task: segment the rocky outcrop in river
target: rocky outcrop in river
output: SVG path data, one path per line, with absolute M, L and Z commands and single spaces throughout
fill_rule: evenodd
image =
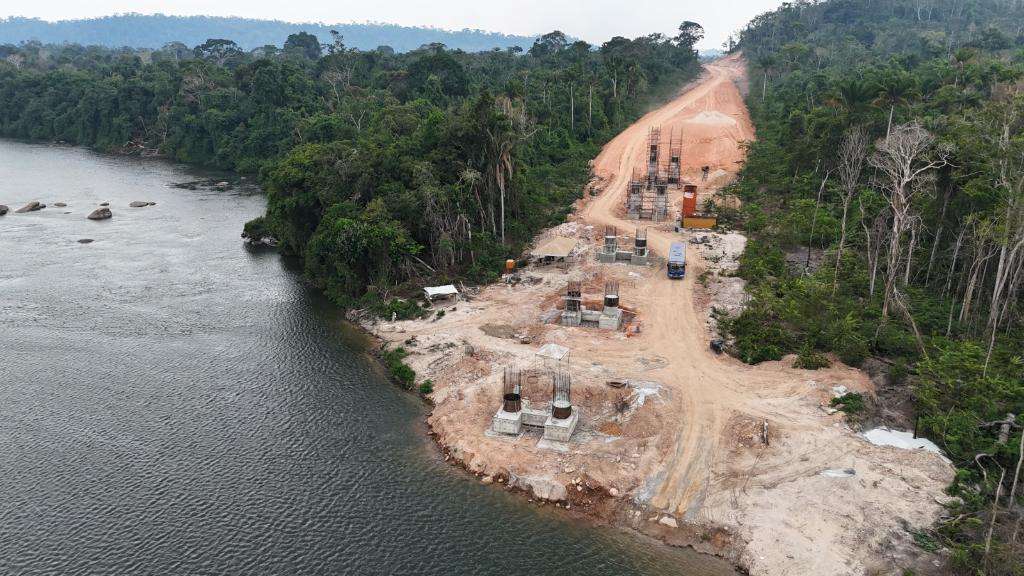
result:
M 37 201 L 32 201 L 15 211 L 17 213 L 24 213 L 36 211 L 41 210 L 47 206 Z
M 88 215 L 87 218 L 91 220 L 103 220 L 108 219 L 112 217 L 112 213 L 110 209 L 105 207 L 100 207 L 102 208 L 98 208 Z

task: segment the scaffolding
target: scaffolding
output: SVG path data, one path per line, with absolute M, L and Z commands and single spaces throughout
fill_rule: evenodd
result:
M 564 297 L 564 309 L 561 323 L 566 326 L 580 326 L 582 323 L 582 315 L 583 311 L 582 300 L 582 283 L 578 280 L 571 280 L 567 282 L 566 293 Z
M 618 247 L 618 237 L 617 228 L 613 226 L 606 226 L 604 233 L 604 244 L 603 251 L 607 254 L 616 254 Z
M 618 309 L 619 305 L 619 282 L 615 281 L 610 281 L 605 283 L 604 288 L 604 306 L 606 313 L 610 309 Z
M 569 418 L 572 414 L 572 408 L 570 395 L 571 379 L 569 372 L 554 372 L 552 375 L 552 417 L 558 420 L 564 420 Z
M 648 148 L 647 177 L 649 181 L 653 181 L 657 177 L 659 170 L 659 162 L 660 150 L 661 132 L 660 127 L 652 127 L 649 129 Z
M 598 321 L 598 326 L 603 329 L 618 330 L 622 324 L 622 311 L 619 306 L 620 301 L 619 294 L 619 282 L 615 281 L 605 282 L 604 291 L 604 304 L 602 312 Z
M 677 138 L 674 132 L 670 133 L 668 165 L 663 166 L 661 162 L 662 143 L 660 127 L 650 127 L 649 132 L 646 171 L 636 167 L 628 183 L 626 202 L 627 216 L 632 219 L 646 219 L 658 222 L 668 219 L 669 206 L 667 191 L 670 184 L 680 183 L 681 159 L 681 135 Z
M 516 367 L 508 366 L 504 368 L 503 381 L 503 410 L 508 413 L 516 413 L 521 411 L 522 407 L 522 372 Z
M 642 258 L 646 259 L 648 257 L 649 253 L 647 245 L 647 228 L 643 228 L 637 227 L 635 231 L 634 240 L 633 259 Z
M 682 139 L 681 131 L 677 138 L 675 131 L 670 133 L 669 158 L 667 173 L 667 183 L 679 186 L 681 177 L 681 145 Z
M 645 182 L 638 177 L 638 173 L 634 170 L 634 175 L 630 180 L 628 185 L 627 204 L 627 213 L 629 218 L 635 219 L 639 219 L 643 203 L 643 199 L 645 188 Z
M 658 222 L 664 221 L 668 216 L 668 201 L 667 190 L 668 186 L 667 181 L 662 181 L 655 184 L 651 213 L 651 220 Z

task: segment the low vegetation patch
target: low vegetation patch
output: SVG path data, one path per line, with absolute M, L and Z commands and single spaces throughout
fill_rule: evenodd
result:
M 382 361 L 392 377 L 404 388 L 408 390 L 412 390 L 415 383 L 416 372 L 403 361 L 408 355 L 408 352 L 402 347 L 398 347 L 394 349 L 383 349 L 380 354 Z

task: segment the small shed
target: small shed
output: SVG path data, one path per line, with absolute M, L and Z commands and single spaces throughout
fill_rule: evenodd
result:
M 444 300 L 457 301 L 458 299 L 459 293 L 455 286 L 449 284 L 449 285 L 436 286 L 432 287 L 424 287 L 424 294 L 427 301 L 428 302 L 432 303 L 437 300 Z
M 539 245 L 529 252 L 532 261 L 537 264 L 549 264 L 555 262 L 564 262 L 569 260 L 578 243 L 578 239 L 565 237 L 555 237 Z

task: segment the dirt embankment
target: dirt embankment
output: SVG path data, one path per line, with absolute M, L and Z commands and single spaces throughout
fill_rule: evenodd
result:
M 871 445 L 849 428 L 840 415 L 822 409 L 835 385 L 872 395 L 872 384 L 865 374 L 837 363 L 821 371 L 792 369 L 792 359 L 750 366 L 709 351 L 714 328 L 710 308 L 738 311 L 745 301 L 742 281 L 731 276 L 745 241 L 739 234 L 675 233 L 671 224 L 648 224 L 648 245 L 656 255 L 665 256 L 670 243 L 683 237 L 691 241 L 686 279 L 669 281 L 662 265 L 599 264 L 593 256 L 606 225 L 630 237 L 641 223 L 623 218 L 626 185 L 633 168 L 644 164 L 649 127 L 682 131 L 684 177 L 699 183 L 702 200 L 730 181 L 744 158 L 741 144 L 755 135 L 736 82 L 743 80 L 743 62 L 732 56 L 708 65 L 704 77 L 675 99 L 647 115 L 606 145 L 594 162 L 593 195 L 587 193 L 568 222 L 545 233 L 537 243 L 558 235 L 578 240 L 579 261 L 565 266 L 526 269 L 521 283 L 486 285 L 436 318 L 365 326 L 377 335 L 412 352 L 407 362 L 435 387 L 429 423 L 446 453 L 495 484 L 511 485 L 576 510 L 619 521 L 676 543 L 686 543 L 729 557 L 754 574 L 835 574 L 894 573 L 911 564 L 919 571 L 935 559 L 912 547 L 913 531 L 931 525 L 942 509 L 937 503 L 952 475 L 951 467 L 934 454 Z M 526 372 L 525 399 L 543 405 L 552 393 L 535 352 L 547 341 L 571 348 L 572 399 L 582 418 L 569 445 L 546 445 L 535 432 L 509 438 L 490 432 L 491 419 L 499 407 L 502 367 L 516 364 Z M 551 324 L 569 279 L 582 281 L 584 304 L 598 302 L 604 281 L 619 281 L 622 306 L 636 315 L 623 332 Z M 672 209 L 678 214 L 679 192 L 671 192 Z M 708 181 L 701 182 L 702 166 L 710 166 Z

